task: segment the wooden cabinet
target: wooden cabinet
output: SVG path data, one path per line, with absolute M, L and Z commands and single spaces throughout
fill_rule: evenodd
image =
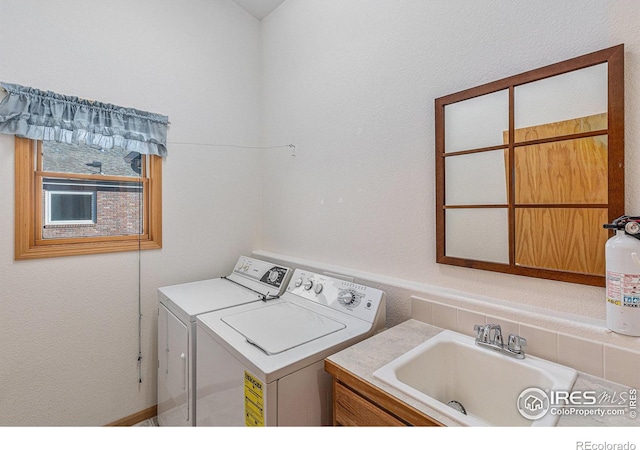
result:
M 333 378 L 333 426 L 443 426 L 432 418 L 404 403 L 363 379 L 355 375 L 329 360 L 325 360 L 325 369 Z
M 409 424 L 387 412 L 379 406 L 346 386 L 340 382 L 334 379 L 333 384 L 333 394 L 334 398 L 333 407 L 333 424 L 344 426 L 404 426 Z

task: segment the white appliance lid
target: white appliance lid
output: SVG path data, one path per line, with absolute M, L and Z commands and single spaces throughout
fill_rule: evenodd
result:
M 212 279 L 164 287 L 158 289 L 167 297 L 168 300 L 181 310 L 189 317 L 191 321 L 195 321 L 196 315 L 260 300 L 260 295 L 244 287 L 223 278 Z
M 252 310 L 223 317 L 220 319 L 245 337 L 249 343 L 255 345 L 270 355 L 278 354 L 345 328 L 345 324 L 329 318 L 292 303 L 283 302 Z

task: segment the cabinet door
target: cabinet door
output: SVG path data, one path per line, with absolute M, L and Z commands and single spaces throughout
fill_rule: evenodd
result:
M 357 394 L 338 382 L 334 381 L 333 385 L 334 393 L 334 424 L 344 426 L 407 426 L 404 422 L 386 412 L 373 403 Z
M 188 336 L 188 327 L 173 314 L 161 304 L 159 308 L 158 321 L 158 419 L 161 425 L 189 425 L 191 420 L 189 413 L 190 400 L 189 371 Z

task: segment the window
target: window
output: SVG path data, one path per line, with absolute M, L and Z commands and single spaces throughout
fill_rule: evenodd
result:
M 96 224 L 96 192 L 85 192 L 53 191 L 47 190 L 45 197 L 45 226 L 59 225 L 64 226 L 75 225 Z
M 161 248 L 161 157 L 115 149 L 107 150 L 83 144 L 65 144 L 52 141 L 37 141 L 16 137 L 15 158 L 16 202 L 16 259 L 24 259 Z

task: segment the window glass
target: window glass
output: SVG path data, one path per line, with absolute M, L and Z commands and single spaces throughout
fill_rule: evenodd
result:
M 137 182 L 52 178 L 43 178 L 43 214 L 45 218 L 42 233 L 42 239 L 96 237 L 101 236 L 126 236 L 143 234 L 143 183 Z
M 42 170 L 46 172 L 52 172 L 82 174 L 99 174 L 108 176 L 137 177 L 141 176 L 141 157 L 140 153 L 117 149 L 104 149 L 92 147 L 84 144 L 67 144 L 50 141 L 43 141 L 42 146 Z
M 119 149 L 103 149 L 83 144 L 66 144 L 44 140 L 41 144 L 42 160 L 42 170 L 46 174 L 60 173 L 60 177 L 42 177 L 43 222 L 42 239 L 48 239 L 138 235 L 143 233 L 143 198 L 144 184 L 138 181 L 127 182 L 126 178 L 139 179 L 142 172 L 142 160 L 140 154 Z M 79 176 L 63 176 L 61 174 Z
M 94 193 L 90 192 L 70 192 L 48 191 L 45 202 L 47 203 L 47 223 L 94 223 Z

